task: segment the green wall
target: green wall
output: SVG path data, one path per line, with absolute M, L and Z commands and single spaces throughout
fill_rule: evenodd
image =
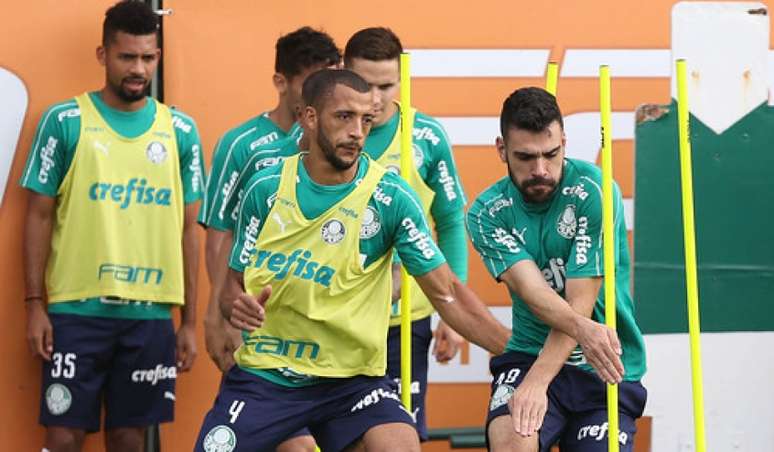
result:
M 774 171 L 774 108 L 762 104 L 719 136 L 692 115 L 691 130 L 701 325 L 703 331 L 774 331 Z M 639 323 L 645 333 L 671 333 L 687 331 L 684 261 L 676 106 L 674 100 L 666 113 L 658 119 L 637 123 L 635 135 L 635 167 L 634 288 Z

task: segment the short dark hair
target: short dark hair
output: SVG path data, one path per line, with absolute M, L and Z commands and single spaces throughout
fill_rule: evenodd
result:
M 317 66 L 327 66 L 338 65 L 341 60 L 341 53 L 330 36 L 322 31 L 315 30 L 308 26 L 304 26 L 279 38 L 276 43 L 275 66 L 275 72 L 283 75 L 288 78 L 295 77 L 305 70 Z
M 351 88 L 360 93 L 368 93 L 370 90 L 370 85 L 360 76 L 354 72 L 346 69 L 322 69 L 311 74 L 304 82 L 302 89 L 302 97 L 306 106 L 311 106 L 319 111 L 324 105 L 327 98 L 331 96 L 336 86 L 340 84 Z
M 158 33 L 159 20 L 152 8 L 144 2 L 132 0 L 122 0 L 111 7 L 106 11 L 103 26 L 102 43 L 106 48 L 114 38 L 118 31 L 137 36 L 149 35 Z
M 501 134 L 505 139 L 509 128 L 516 128 L 536 132 L 544 131 L 553 121 L 558 121 L 563 130 L 563 121 L 561 112 L 556 100 L 555 96 L 541 88 L 535 87 L 518 88 L 503 103 L 500 119 Z
M 349 66 L 354 58 L 359 58 L 372 61 L 379 61 L 397 59 L 403 51 L 401 42 L 397 35 L 388 28 L 382 27 L 373 27 L 360 30 L 353 35 L 346 44 L 344 57 L 346 66 Z

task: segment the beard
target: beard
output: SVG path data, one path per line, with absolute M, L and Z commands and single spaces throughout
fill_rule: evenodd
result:
M 514 186 L 516 186 L 525 202 L 536 204 L 543 203 L 552 197 L 556 191 L 559 181 L 552 178 L 535 177 L 526 180 L 520 183 L 510 170 L 510 162 L 508 162 L 508 170 L 509 176 Z M 527 190 L 532 187 L 547 187 L 548 190 L 539 194 L 531 193 Z M 561 173 L 559 179 L 561 181 Z
M 119 84 L 110 83 L 109 86 L 113 93 L 123 101 L 128 103 L 131 102 L 135 102 L 143 99 L 149 94 L 150 88 L 150 81 L 143 78 L 135 77 L 128 77 L 121 80 Z M 130 91 L 124 87 L 124 84 L 129 81 L 139 81 L 142 80 L 144 84 L 143 90 L 135 91 Z
M 335 145 L 329 140 L 322 130 L 319 130 L 317 140 L 324 157 L 329 164 L 339 171 L 344 171 L 350 169 L 358 160 L 359 155 L 362 151 L 362 146 L 356 142 L 346 142 Z M 342 160 L 336 153 L 337 148 L 355 149 L 357 152 L 357 156 L 350 161 Z

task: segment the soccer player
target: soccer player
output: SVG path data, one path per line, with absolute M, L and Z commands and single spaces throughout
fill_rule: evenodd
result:
M 43 358 L 40 421 L 46 428 L 45 448 L 53 452 L 80 450 L 86 433 L 98 431 L 104 402 L 107 451 L 142 451 L 146 426 L 173 420 L 176 374 L 190 369 L 196 355 L 195 335 L 196 281 L 199 254 L 196 226 L 196 203 L 203 195 L 204 176 L 198 131 L 193 119 L 147 96 L 149 85 L 160 58 L 157 15 L 143 2 L 121 1 L 107 10 L 97 57 L 106 70 L 104 87 L 49 107 L 40 121 L 20 185 L 30 190 L 24 237 L 27 325 L 28 342 L 33 353 Z M 171 309 L 180 305 L 183 320 L 176 334 L 172 326 Z
M 229 131 L 221 138 L 215 148 L 205 200 L 199 213 L 199 222 L 207 228 L 206 251 L 206 264 L 210 280 L 214 283 L 217 277 L 214 264 L 226 232 L 232 228 L 236 213 L 233 208 L 227 208 L 226 203 L 230 198 L 237 202 L 241 194 L 234 192 L 245 161 L 249 155 L 265 147 L 298 139 L 301 131 L 296 122 L 296 116 L 301 107 L 301 85 L 309 74 L 322 68 L 341 64 L 341 55 L 332 38 L 327 34 L 308 27 L 303 27 L 279 38 L 276 43 L 275 72 L 272 80 L 278 95 L 278 102 L 274 109 L 260 114 Z M 217 366 L 225 373 L 233 364 L 233 352 L 242 340 L 223 322 L 216 305 L 209 304 L 205 321 L 205 342 L 209 354 Z M 268 166 L 268 161 L 262 161 L 261 166 Z
M 419 445 L 413 419 L 401 406 L 392 381 L 385 377 L 387 332 L 390 313 L 390 300 L 382 294 L 391 292 L 393 248 L 443 318 L 474 342 L 494 353 L 501 353 L 510 334 L 469 290 L 454 277 L 432 238 L 418 200 L 405 181 L 369 159 L 361 150 L 373 120 L 373 93 L 368 83 L 351 71 L 325 69 L 311 75 L 303 85 L 304 113 L 302 122 L 310 149 L 252 176 L 241 204 L 231 255 L 221 250 L 221 259 L 230 265 L 220 296 L 222 314 L 246 336 L 235 356 L 237 365 L 228 372 L 212 409 L 205 418 L 195 450 L 269 450 L 291 433 L 308 426 L 322 450 L 327 452 L 362 446 L 369 450 L 419 451 Z
M 450 143 L 445 130 L 434 118 L 412 109 L 413 123 L 413 166 L 410 173 L 404 176 L 419 197 L 423 210 L 437 239 L 438 246 L 455 275 L 464 283 L 467 278 L 467 249 L 464 220 L 465 197 L 457 172 Z M 354 34 L 346 44 L 344 58 L 345 66 L 362 77 L 371 85 L 375 99 L 375 115 L 373 127 L 366 140 L 364 150 L 371 158 L 395 173 L 399 173 L 400 149 L 400 110 L 396 101 L 400 85 L 399 58 L 403 48 L 399 39 L 389 28 L 365 28 Z M 461 337 L 441 320 L 434 334 L 430 324 L 433 307 L 416 283 L 412 283 L 412 346 L 411 387 L 413 413 L 417 421 L 418 432 L 422 441 L 427 439 L 425 408 L 429 348 L 432 337 L 436 340 L 433 352 L 437 361 L 446 362 L 455 356 L 462 341 Z M 388 339 L 388 373 L 399 385 L 401 364 L 400 341 L 399 264 L 396 264 L 392 314 Z
M 340 65 L 341 55 L 333 40 L 328 34 L 305 26 L 281 37 L 276 41 L 275 73 L 271 79 L 278 94 L 278 104 L 271 110 L 260 114 L 231 129 L 222 136 L 216 145 L 213 155 L 213 162 L 208 181 L 205 200 L 199 213 L 199 222 L 207 228 L 206 252 L 208 273 L 212 280 L 213 274 L 212 266 L 227 228 L 223 223 L 226 216 L 223 203 L 230 195 L 234 182 L 241 168 L 235 167 L 231 159 L 236 148 L 241 146 L 252 150 L 256 148 L 290 136 L 298 137 L 300 130 L 296 122 L 296 116 L 302 105 L 301 96 L 301 86 L 308 75 L 322 68 Z
M 505 353 L 490 362 L 493 381 L 487 424 L 488 443 L 493 451 L 547 451 L 558 441 L 563 451 L 607 451 L 606 382 L 619 382 L 620 447 L 622 451 L 632 451 L 636 420 L 643 412 L 647 392 L 640 383 L 646 367 L 643 338 L 634 318 L 634 308 L 629 288 L 630 264 L 621 192 L 615 187 L 616 271 L 617 318 L 619 342 L 614 332 L 601 325 L 604 321 L 601 171 L 593 164 L 565 157 L 565 139 L 562 116 L 554 96 L 539 88 L 525 88 L 514 91 L 504 102 L 500 122 L 502 135 L 495 140 L 499 154 L 509 173 L 478 196 L 467 214 L 467 225 L 474 245 L 492 276 L 506 285 L 513 303 L 513 331 Z M 586 345 L 600 340 L 622 350 L 621 361 L 609 355 L 612 348 L 601 354 Z M 579 328 L 597 325 L 598 338 L 589 340 Z
M 218 286 L 217 279 L 222 277 L 215 263 L 226 232 L 234 227 L 237 205 L 242 196 L 243 175 L 277 163 L 283 158 L 296 153 L 301 130 L 296 122 L 297 116 L 302 106 L 301 91 L 302 84 L 308 75 L 324 67 L 339 66 L 342 56 L 329 34 L 304 26 L 279 38 L 276 44 L 274 85 L 278 93 L 278 102 L 274 109 L 254 117 L 226 133 L 219 141 L 214 152 L 213 164 L 208 182 L 206 198 L 201 210 L 199 220 L 207 229 L 206 256 L 207 268 L 213 287 L 213 295 Z M 228 371 L 234 364 L 233 353 L 242 341 L 240 333 L 225 322 L 211 296 L 205 319 L 205 343 L 209 355 L 222 372 Z M 313 451 L 314 444 L 307 430 L 293 433 L 292 438 L 278 448 L 278 452 Z
M 236 145 L 230 159 L 230 166 L 239 170 L 237 177 L 233 179 L 232 191 L 223 202 L 223 207 L 227 213 L 221 221 L 219 226 L 233 233 L 236 223 L 232 217 L 238 214 L 238 207 L 250 178 L 258 171 L 275 165 L 299 152 L 299 141 L 304 140 L 299 132 L 299 136 L 288 136 L 253 149 L 244 145 Z M 242 342 L 241 332 L 226 322 L 218 307 L 217 295 L 220 289 L 220 284 L 228 265 L 225 255 L 222 264 L 211 266 L 216 272 L 217 281 L 213 282 L 205 323 L 205 328 L 208 345 L 214 347 L 208 352 L 224 374 L 234 365 L 234 353 Z M 308 429 L 304 428 L 293 433 L 277 447 L 276 452 L 311 452 L 315 450 L 315 443 Z

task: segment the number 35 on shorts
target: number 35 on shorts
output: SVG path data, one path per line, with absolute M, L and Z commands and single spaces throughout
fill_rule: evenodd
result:
M 71 379 L 75 377 L 76 369 L 76 353 L 65 353 L 57 352 L 52 354 L 51 371 L 51 378 L 60 378 Z

